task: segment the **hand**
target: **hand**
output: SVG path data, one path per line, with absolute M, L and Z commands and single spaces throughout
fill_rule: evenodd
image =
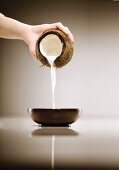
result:
M 74 41 L 74 40 L 73 36 L 67 27 L 64 26 L 60 23 L 55 23 L 53 24 L 48 24 L 38 25 L 32 26 L 28 25 L 28 27 L 26 27 L 24 34 L 24 41 L 28 44 L 31 54 L 34 58 L 37 58 L 35 49 L 36 43 L 39 37 L 40 36 L 41 36 L 43 32 L 49 29 L 55 28 L 59 29 L 65 33 L 70 38 L 73 43 Z
M 36 43 L 38 39 L 42 34 L 45 31 L 49 29 L 55 28 L 60 30 L 64 32 L 71 40 L 73 43 L 74 41 L 73 36 L 67 27 L 63 26 L 60 22 L 51 24 L 36 25 L 34 26 L 22 23 L 14 19 L 7 17 L 0 13 L 0 38 L 17 39 L 25 41 L 28 45 L 31 53 L 35 58 L 37 58 L 35 50 Z

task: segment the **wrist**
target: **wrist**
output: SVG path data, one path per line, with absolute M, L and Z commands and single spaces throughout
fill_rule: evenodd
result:
M 32 26 L 27 24 L 22 24 L 20 31 L 20 39 L 24 41 L 25 43 L 29 44 L 29 40 L 30 42 L 29 37 L 32 30 Z

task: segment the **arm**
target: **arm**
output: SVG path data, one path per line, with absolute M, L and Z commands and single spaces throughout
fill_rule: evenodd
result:
M 14 19 L 7 17 L 2 14 L 0 14 L 0 38 L 15 39 L 23 40 L 29 47 L 30 51 L 32 55 L 32 56 L 36 57 L 35 47 L 37 40 L 42 34 L 44 31 L 52 28 L 56 28 L 62 30 L 65 34 L 69 36 L 70 40 L 71 39 L 73 43 L 74 41 L 73 36 L 67 27 L 65 27 L 60 23 L 49 24 L 35 25 L 30 25 L 22 23 Z
M 25 35 L 23 35 L 25 30 L 29 28 L 26 27 L 30 27 L 26 24 L 24 24 L 20 22 L 13 19 L 7 17 L 2 14 L 0 14 L 0 37 L 3 38 L 14 39 L 18 39 L 23 40 L 23 36 Z

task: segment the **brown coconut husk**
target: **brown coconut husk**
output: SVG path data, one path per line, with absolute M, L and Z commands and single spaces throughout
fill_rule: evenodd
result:
M 65 33 L 58 29 L 51 29 L 47 31 L 46 31 L 41 35 L 37 41 L 36 46 L 36 51 L 37 59 L 41 61 L 42 64 L 47 66 L 50 67 L 50 65 L 46 58 L 44 57 L 40 51 L 39 46 L 40 42 L 43 38 L 49 34 L 54 34 L 58 36 L 63 44 L 62 52 L 60 56 L 58 56 L 54 62 L 54 66 L 58 68 L 62 67 L 68 63 L 69 63 L 70 59 L 71 60 L 73 53 L 73 45 L 70 39 Z

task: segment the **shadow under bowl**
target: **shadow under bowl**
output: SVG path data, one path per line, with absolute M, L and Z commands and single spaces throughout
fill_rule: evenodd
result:
M 68 127 L 54 127 L 56 128 L 52 127 L 41 127 L 37 129 L 33 131 L 32 131 L 31 135 L 34 136 L 51 136 L 53 135 L 58 136 L 77 136 L 80 134 L 76 131 L 75 131 L 72 129 Z
M 73 123 L 79 118 L 80 114 L 80 113 L 79 109 L 75 108 L 70 108 L 54 109 L 38 108 L 30 108 L 29 107 L 28 112 L 30 115 L 33 121 L 34 121 L 42 126 L 68 126 Z

